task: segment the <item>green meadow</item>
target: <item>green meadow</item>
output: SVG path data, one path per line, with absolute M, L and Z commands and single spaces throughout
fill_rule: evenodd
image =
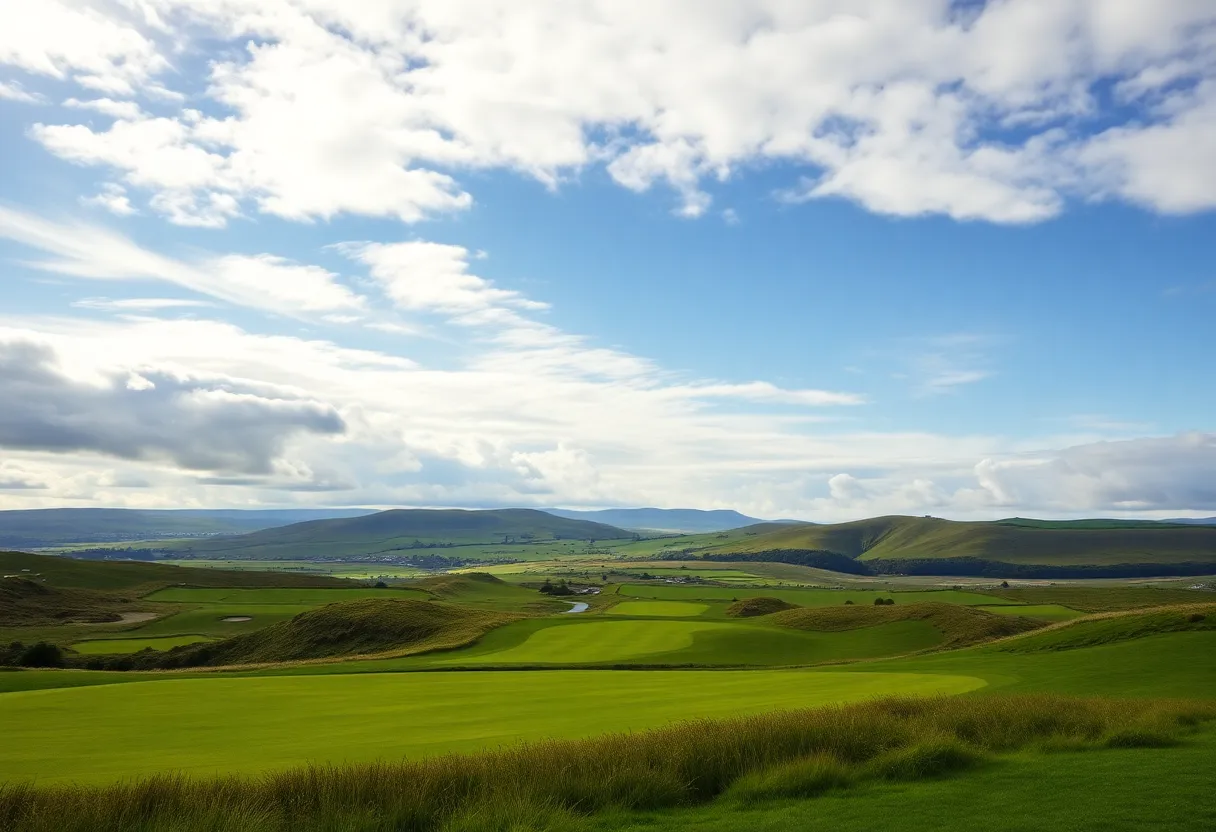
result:
M 109 564 L 62 567 L 60 580 L 104 589 L 46 590 L 13 583 L 24 622 L 39 596 L 54 600 L 66 614 L 131 607 L 152 610 L 152 620 L 0 627 L 0 641 L 27 633 L 58 638 L 65 667 L 0 671 L 0 826 L 32 832 L 101 828 L 140 830 L 508 830 L 871 828 L 915 812 L 908 829 L 969 829 L 986 816 L 974 793 L 995 788 L 994 804 L 1008 807 L 1043 794 L 1017 829 L 1090 829 L 1074 820 L 1112 817 L 1098 797 L 1140 770 L 1168 796 L 1141 816 L 1181 829 L 1201 829 L 1206 805 L 1183 812 L 1181 800 L 1204 800 L 1187 768 L 1215 760 L 1216 595 L 1195 590 L 1080 585 L 976 590 L 911 587 L 829 589 L 751 574 L 758 584 L 609 581 L 598 595 L 543 596 L 538 578 L 506 581 L 485 573 L 438 574 L 393 587 L 276 585 L 262 573 L 207 570 L 207 586 L 178 581 L 115 587 Z M 1088 789 L 1083 799 L 1029 785 L 1046 778 Z

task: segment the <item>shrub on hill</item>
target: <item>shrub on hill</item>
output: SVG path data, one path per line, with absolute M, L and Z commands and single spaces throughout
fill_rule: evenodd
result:
M 1042 622 L 1018 616 L 1000 615 L 966 606 L 938 603 L 865 606 L 860 605 L 831 607 L 801 608 L 772 615 L 769 619 L 772 623 L 796 629 L 816 631 L 842 631 L 882 625 L 899 621 L 918 620 L 928 622 L 944 635 L 941 648 L 955 648 L 975 644 L 1044 627 Z
M 778 598 L 763 597 L 746 598 L 735 602 L 726 608 L 726 615 L 734 617 L 752 617 L 772 614 L 798 608 L 797 606 Z

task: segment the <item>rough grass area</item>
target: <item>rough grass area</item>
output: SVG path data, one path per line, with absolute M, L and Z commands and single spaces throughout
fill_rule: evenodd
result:
M 835 632 L 875 626 L 901 621 L 926 621 L 943 634 L 944 639 L 938 647 L 943 649 L 963 647 L 1034 630 L 1043 626 L 1043 622 L 1012 615 L 998 614 L 960 605 L 931 603 L 923 604 L 880 606 L 849 606 L 797 609 L 775 614 L 765 620 L 778 625 L 804 630 Z
M 981 590 L 984 594 L 1014 603 L 1037 604 L 1054 604 L 1087 612 L 1102 612 L 1216 601 L 1216 594 L 1210 591 L 1152 587 L 1065 586 L 1034 586 L 1003 589 Z
M 1011 652 L 1027 652 L 1067 650 L 1108 644 L 1160 634 L 1190 631 L 1216 630 L 1216 603 L 1196 605 L 1187 605 L 1169 608 L 1106 614 L 1060 625 L 1003 643 L 999 646 L 1001 650 Z
M 19 578 L 0 578 L 0 627 L 22 627 L 74 623 L 120 622 L 122 613 L 136 611 L 141 608 L 130 597 L 88 589 L 59 588 L 28 579 Z
M 263 664 L 362 655 L 402 655 L 433 650 L 449 649 L 469 644 L 491 629 L 516 620 L 518 616 L 426 601 L 373 598 L 337 603 L 300 613 L 291 619 L 251 632 L 208 644 L 179 647 L 162 654 L 132 657 L 125 661 L 143 659 L 138 667 L 146 669 Z
M 731 604 L 725 611 L 727 616 L 736 617 L 753 617 L 767 615 L 797 608 L 797 606 L 782 599 L 768 596 L 745 598 Z
M 312 830 L 443 830 L 570 829 L 585 817 L 607 811 L 648 810 L 705 803 L 724 794 L 743 800 L 816 793 L 866 781 L 932 778 L 973 767 L 991 756 L 1023 749 L 1128 747 L 1170 741 L 1205 720 L 1216 718 L 1216 705 L 1209 703 L 1026 696 L 1016 697 L 881 700 L 864 704 L 724 720 L 693 722 L 653 731 L 578 741 L 549 741 L 476 756 L 445 756 L 423 761 L 305 768 L 251 778 L 230 777 L 199 779 L 168 775 L 104 787 L 0 785 L 0 827 L 17 832 L 162 829 L 308 832 Z

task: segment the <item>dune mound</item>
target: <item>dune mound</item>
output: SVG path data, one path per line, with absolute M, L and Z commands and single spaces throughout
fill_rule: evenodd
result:
M 772 623 L 796 629 L 833 632 L 876 626 L 901 621 L 917 620 L 926 621 L 942 633 L 944 640 L 939 646 L 943 648 L 957 648 L 1018 634 L 1043 627 L 1043 622 L 1018 616 L 997 614 L 967 606 L 939 603 L 880 606 L 858 605 L 811 608 L 800 608 L 774 614 L 769 619 Z
M 798 609 L 797 605 L 792 604 L 781 599 L 773 597 L 754 597 L 742 599 L 731 604 L 726 610 L 726 615 L 734 617 L 752 617 L 772 614 L 794 609 Z

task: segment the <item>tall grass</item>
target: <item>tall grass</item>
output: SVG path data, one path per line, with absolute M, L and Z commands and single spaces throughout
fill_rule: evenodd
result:
M 1164 744 L 1200 721 L 1216 718 L 1216 703 L 1067 697 L 1036 695 L 971 698 L 899 699 L 724 720 L 691 722 L 657 730 L 574 741 L 540 742 L 477 755 L 448 755 L 418 762 L 388 762 L 343 766 L 313 766 L 251 777 L 194 778 L 170 774 L 105 786 L 0 785 L 0 828 L 17 832 L 67 832 L 104 829 L 128 832 L 224 830 L 311 832 L 322 830 L 398 830 L 402 832 L 571 829 L 580 818 L 599 811 L 688 806 L 724 795 L 746 800 L 813 794 L 865 779 L 935 776 L 972 765 L 992 754 L 1026 748 L 1093 748 Z

